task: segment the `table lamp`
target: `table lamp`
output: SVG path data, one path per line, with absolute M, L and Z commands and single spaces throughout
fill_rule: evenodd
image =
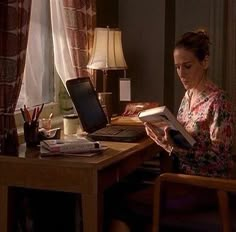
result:
M 92 52 L 91 56 L 87 65 L 88 68 L 98 70 L 102 70 L 103 72 L 103 92 L 107 92 L 107 71 L 110 70 L 126 70 L 127 66 L 126 62 L 124 58 L 121 39 L 121 30 L 107 27 L 108 28 L 95 28 L 94 35 L 94 39 Z
M 116 28 L 111 28 L 108 27 L 104 28 L 95 28 L 94 35 L 93 49 L 92 50 L 91 56 L 87 65 L 88 68 L 96 70 L 102 70 L 103 74 L 103 93 L 99 93 L 98 95 L 107 95 L 107 84 L 108 70 L 124 70 L 124 73 L 127 68 L 126 62 L 124 58 L 121 39 L 121 30 Z M 109 105 L 106 105 L 108 112 L 109 110 Z M 110 93 L 110 99 L 111 97 L 111 91 Z

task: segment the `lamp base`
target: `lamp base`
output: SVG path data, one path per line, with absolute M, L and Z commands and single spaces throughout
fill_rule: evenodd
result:
M 105 113 L 106 113 L 108 120 L 109 123 L 112 116 L 112 92 L 99 92 L 98 94 L 98 98 L 103 108 Z

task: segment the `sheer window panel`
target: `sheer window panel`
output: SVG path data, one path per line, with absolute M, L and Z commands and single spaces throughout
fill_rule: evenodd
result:
M 21 90 L 16 109 L 16 122 L 17 126 L 21 126 L 23 122 L 19 109 L 25 105 L 31 109 L 37 105 L 45 104 L 43 114 L 42 116 L 45 117 L 53 111 L 54 115 L 60 114 L 60 110 L 58 104 L 58 94 L 59 88 L 58 88 L 60 80 L 54 70 L 53 47 L 50 12 L 50 5 L 48 0 L 33 0 L 32 5 L 29 34 L 28 41 L 26 57 L 26 61 L 23 80 Z
M 31 16 L 28 42 L 25 67 L 22 87 L 18 103 L 18 108 L 25 104 L 30 107 L 44 103 L 47 103 L 53 101 L 53 58 L 52 35 L 51 30 L 50 11 L 49 0 L 40 0 L 42 1 L 33 0 L 32 5 Z

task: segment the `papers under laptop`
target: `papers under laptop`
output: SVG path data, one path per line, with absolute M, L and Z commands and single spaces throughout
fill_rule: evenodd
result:
M 96 91 L 94 89 L 89 77 L 82 77 L 84 78 L 71 79 L 66 82 L 66 86 L 79 116 L 83 129 L 87 132 L 89 137 L 95 140 L 112 141 L 130 142 L 134 142 L 146 136 L 145 130 L 143 126 L 129 126 L 107 125 L 108 123 L 107 118 L 98 99 Z

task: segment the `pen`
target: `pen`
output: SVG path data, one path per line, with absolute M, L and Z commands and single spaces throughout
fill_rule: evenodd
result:
M 51 120 L 53 116 L 53 114 L 52 112 L 49 116 L 49 120 Z
M 36 120 L 37 121 L 43 109 L 44 105 L 44 103 L 43 103 L 37 113 L 35 121 Z
M 35 116 L 35 120 L 37 120 L 39 109 L 38 105 L 36 108 Z
M 25 115 L 23 110 L 24 109 L 20 108 L 21 113 L 24 121 L 26 121 Z
M 32 117 L 32 121 L 34 121 L 36 114 L 36 108 L 33 109 Z
M 28 123 L 29 122 L 31 121 L 31 117 L 29 112 L 25 104 L 24 106 L 24 111 L 25 119 Z

